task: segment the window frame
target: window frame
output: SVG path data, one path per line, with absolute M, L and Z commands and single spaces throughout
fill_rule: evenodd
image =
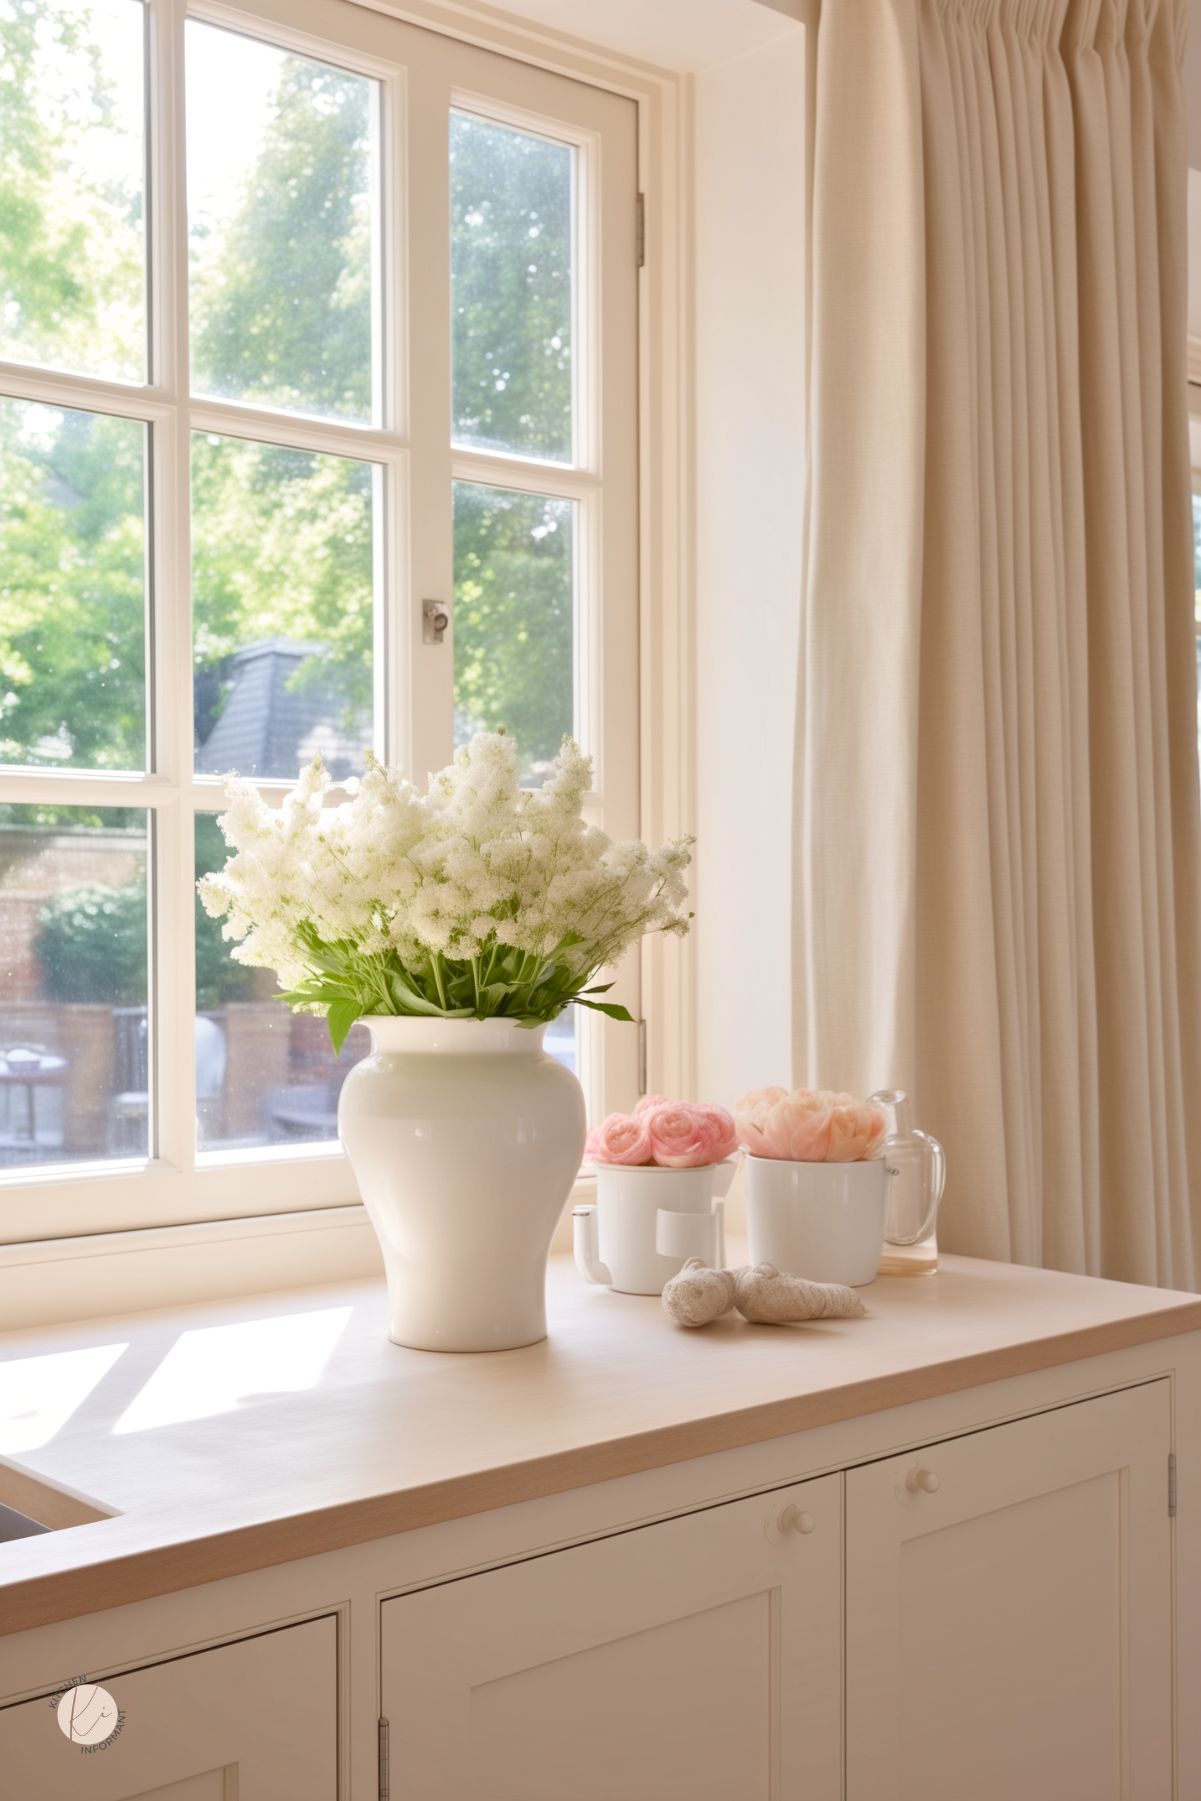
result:
M 271 1 L 237 8 L 206 0 L 145 0 L 148 28 L 148 222 L 151 246 L 148 310 L 150 357 L 146 384 L 74 376 L 0 361 L 0 390 L 7 396 L 135 418 L 150 429 L 149 475 L 162 528 L 150 538 L 149 571 L 155 606 L 152 718 L 170 719 L 172 695 L 192 689 L 190 615 L 162 598 L 190 588 L 189 444 L 196 428 L 379 464 L 393 495 L 387 511 L 382 665 L 376 684 L 390 721 L 405 720 L 406 642 L 411 656 L 416 608 L 405 585 L 409 442 L 396 428 L 407 402 L 403 355 L 383 361 L 383 418 L 373 426 L 319 421 L 235 401 L 192 400 L 188 391 L 187 246 L 184 194 L 183 30 L 188 17 L 260 37 L 382 82 L 381 159 L 384 183 L 406 180 L 395 125 L 404 102 L 404 75 L 395 65 L 271 17 Z M 330 1209 L 343 1213 L 357 1199 L 348 1166 L 336 1143 L 195 1155 L 191 1031 L 194 977 L 190 920 L 160 903 L 152 885 L 150 962 L 157 981 L 149 1030 L 174 1049 L 159 1065 L 154 1157 L 42 1166 L 0 1184 L 0 1238 L 11 1243 Z M 663 251 L 659 280 L 639 280 L 639 570 L 645 602 L 641 610 L 639 712 L 644 747 L 636 829 L 653 837 L 688 828 L 691 798 L 688 709 L 673 627 L 684 623 L 679 562 L 686 481 L 669 449 L 678 449 L 685 335 L 678 279 L 681 219 L 647 239 Z M 0 801 L 29 801 L 56 792 L 64 803 L 146 807 L 155 861 L 180 894 L 193 878 L 193 810 L 212 810 L 216 783 L 193 774 L 190 707 L 169 739 L 159 735 L 157 767 L 140 775 L 10 769 L 0 772 Z M 594 57 L 544 31 L 524 33 L 464 18 L 462 11 L 436 20 L 439 33 L 635 100 L 639 113 L 639 187 L 645 192 L 657 172 L 666 214 L 682 175 L 674 77 L 655 79 L 606 57 Z M 649 1057 L 639 1056 L 641 1084 L 687 1087 L 688 954 L 654 943 L 641 956 L 645 1011 L 657 1010 Z M 573 469 L 538 464 L 536 483 L 520 460 L 448 447 L 452 474 L 577 498 L 596 491 L 595 458 L 580 457 Z M 384 230 L 386 345 L 399 343 L 396 313 L 406 274 L 403 234 Z M 511 124 L 495 99 L 455 90 L 454 101 Z M 408 740 L 386 746 L 391 757 L 414 767 L 412 716 Z M 276 799 L 290 784 L 261 782 L 260 791 Z M 342 0 L 342 4 L 395 15 L 400 9 Z M 588 443 L 587 407 L 577 450 Z M 651 776 L 651 745 L 662 751 Z

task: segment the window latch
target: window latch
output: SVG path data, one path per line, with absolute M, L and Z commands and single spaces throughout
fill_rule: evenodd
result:
M 442 645 L 450 620 L 450 610 L 444 602 L 434 599 L 424 599 L 422 608 L 423 624 L 423 642 L 427 644 Z

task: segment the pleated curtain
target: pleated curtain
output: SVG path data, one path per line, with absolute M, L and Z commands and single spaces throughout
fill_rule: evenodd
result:
M 1195 1289 L 1201 1236 L 1201 856 L 1186 368 L 1186 140 L 1180 70 L 1187 0 L 825 0 L 819 27 L 811 273 L 810 448 L 796 780 L 795 1051 L 798 1080 L 862 1092 L 893 1084 L 912 1091 L 919 1120 L 945 1143 L 950 1168 L 939 1246 L 981 1256 Z

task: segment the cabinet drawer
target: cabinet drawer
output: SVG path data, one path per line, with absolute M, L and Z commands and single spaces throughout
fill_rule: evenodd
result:
M 337 1801 L 337 1622 L 332 1616 L 102 1679 L 102 1695 L 80 1687 L 68 1693 L 64 1716 L 72 1736 L 63 1731 L 53 1696 L 0 1709 L 0 1794 L 10 1801 L 189 1801 Z M 113 1736 L 105 1710 L 112 1701 L 121 1716 L 119 1729 Z
M 852 1470 L 847 1476 L 847 1801 L 1064 1801 L 1070 1796 L 1093 1801 L 1167 1801 L 1172 1793 L 1172 1583 L 1168 1480 L 1171 1427 L 1169 1382 L 1158 1381 Z
M 841 1794 L 841 1477 L 830 1476 L 388 1601 L 382 1607 L 383 1706 L 390 1725 L 392 1792 L 413 1801 L 728 1801 L 833 1801 Z

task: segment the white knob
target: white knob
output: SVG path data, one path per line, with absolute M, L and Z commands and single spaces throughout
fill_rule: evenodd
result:
M 906 1485 L 910 1492 L 914 1493 L 921 1492 L 932 1494 L 940 1490 L 941 1482 L 939 1477 L 935 1472 L 922 1468 L 917 1468 L 910 1471 L 906 1479 Z
M 778 1528 L 781 1533 L 795 1531 L 804 1535 L 812 1534 L 816 1527 L 816 1518 L 810 1513 L 802 1510 L 794 1503 L 784 1507 L 778 1518 Z

